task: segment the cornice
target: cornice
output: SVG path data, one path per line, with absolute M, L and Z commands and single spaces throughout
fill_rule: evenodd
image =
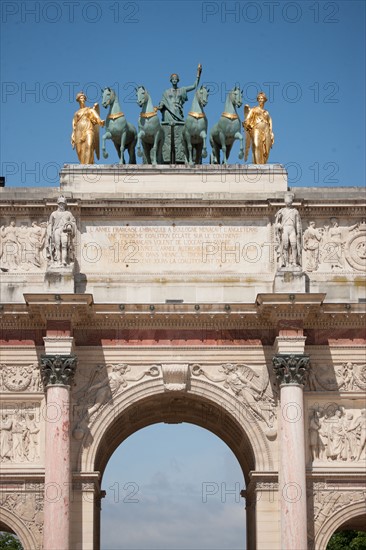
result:
M 50 320 L 70 320 L 72 327 L 87 331 L 96 329 L 121 328 L 138 330 L 147 329 L 175 329 L 182 328 L 198 330 L 215 330 L 246 329 L 275 330 L 282 321 L 300 323 L 303 329 L 363 328 L 366 321 L 365 304 L 353 303 L 323 303 L 324 294 L 259 294 L 255 303 L 213 303 L 139 304 L 94 303 L 91 294 L 49 294 L 25 294 L 26 304 L 3 304 L 0 308 L 0 314 L 3 329 L 24 329 L 31 330 L 44 329 Z

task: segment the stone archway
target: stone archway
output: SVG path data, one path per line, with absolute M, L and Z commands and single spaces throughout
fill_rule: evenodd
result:
M 243 405 L 238 400 L 220 387 L 201 380 L 193 380 L 189 392 L 173 392 L 162 389 L 161 380 L 152 380 L 138 384 L 118 395 L 111 405 L 103 409 L 90 427 L 92 443 L 80 451 L 80 466 L 82 471 L 103 471 L 109 458 L 124 439 L 139 429 L 158 422 L 188 422 L 204 427 L 219 437 L 232 449 L 242 468 L 247 483 L 249 479 L 249 472 L 256 470 L 272 472 L 274 468 L 268 440 L 259 424 Z
M 343 529 L 360 529 L 360 526 L 365 526 L 366 520 L 366 503 L 364 498 L 361 500 L 348 506 L 344 507 L 333 513 L 329 519 L 322 525 L 316 537 L 315 544 L 316 550 L 326 550 L 329 540 L 334 533 Z
M 140 383 L 118 395 L 111 406 L 105 406 L 90 427 L 90 432 L 79 455 L 79 465 L 82 475 L 100 473 L 100 479 L 110 458 L 119 445 L 133 433 L 150 425 L 158 423 L 176 423 L 187 422 L 204 428 L 212 432 L 228 445 L 236 457 L 241 467 L 247 488 L 247 549 L 256 548 L 256 537 L 258 529 L 263 529 L 265 520 L 260 520 L 260 507 L 268 508 L 264 496 L 262 502 L 256 503 L 257 491 L 255 476 L 275 479 L 273 459 L 270 451 L 269 442 L 260 425 L 238 401 L 236 397 L 230 394 L 221 387 L 200 379 L 193 379 L 188 391 L 168 391 L 162 387 L 161 380 L 154 379 Z M 96 495 L 94 514 L 94 548 L 98 548 L 100 522 L 99 499 Z M 273 498 L 274 484 L 265 488 L 272 491 L 270 504 L 277 515 L 277 504 Z
M 39 544 L 36 540 L 33 535 L 21 519 L 17 515 L 1 506 L 0 509 L 0 531 L 7 531 L 16 535 L 19 539 L 24 549 L 25 550 L 36 550 L 40 548 Z

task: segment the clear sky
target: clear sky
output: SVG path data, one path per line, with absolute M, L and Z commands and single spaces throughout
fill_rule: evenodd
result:
M 269 99 L 266 105 L 273 118 L 275 142 L 269 161 L 282 163 L 288 167 L 290 185 L 320 186 L 365 185 L 365 2 L 361 1 L 226 1 L 102 1 L 24 1 L 4 0 L 1 4 L 1 66 L 2 88 L 1 111 L 1 173 L 7 177 L 7 185 L 58 185 L 58 169 L 65 163 L 77 162 L 77 157 L 70 145 L 71 119 L 78 106 L 75 100 L 76 93 L 84 88 L 91 104 L 101 99 L 100 89 L 110 85 L 116 89 L 128 120 L 137 124 L 139 108 L 135 102 L 134 87 L 138 84 L 146 85 L 157 105 L 164 90 L 170 86 L 169 77 L 172 72 L 179 72 L 181 86 L 194 83 L 198 61 L 203 64 L 202 83 L 210 85 L 211 93 L 206 111 L 211 128 L 222 112 L 226 93 L 237 82 L 244 90 L 244 102 L 253 105 L 258 91 L 264 89 Z M 107 162 L 117 162 L 117 156 L 112 143 L 108 142 L 110 156 Z M 229 159 L 238 163 L 237 145 Z M 184 109 L 187 114 L 192 100 L 192 92 Z
M 78 162 L 70 144 L 71 122 L 76 108 L 75 93 L 84 89 L 91 104 L 102 99 L 100 89 L 110 85 L 116 90 L 128 120 L 136 124 L 139 112 L 134 93 L 135 86 L 142 83 L 148 89 L 156 106 L 169 83 L 170 73 L 179 72 L 181 86 L 194 83 L 198 62 L 203 66 L 201 83 L 209 85 L 211 92 L 206 110 L 210 128 L 218 119 L 223 109 L 226 92 L 238 83 L 244 90 L 244 102 L 253 105 L 258 91 L 264 90 L 269 98 L 266 106 L 272 116 L 275 136 L 270 162 L 282 163 L 288 168 L 290 186 L 365 186 L 365 1 L 206 1 L 87 1 L 79 0 L 25 1 L 3 0 L 1 4 L 1 147 L 0 151 L 1 175 L 6 176 L 8 186 L 58 186 L 58 171 L 64 164 Z M 221 482 L 229 488 L 244 482 L 239 466 L 231 451 L 216 437 L 200 428 L 187 425 L 158 425 L 138 432 L 121 445 L 108 464 L 103 483 L 108 495 L 103 502 L 102 549 L 244 549 L 244 508 L 233 496 L 222 503 Z M 202 484 L 207 481 L 220 484 L 220 491 L 202 503 Z M 138 485 L 138 503 L 123 502 L 136 485 L 124 486 L 130 482 Z M 100 162 L 118 162 L 113 145 L 108 141 L 109 160 Z M 236 145 L 231 155 L 230 162 L 238 162 Z M 118 502 L 114 502 L 116 483 L 120 485 Z M 193 97 L 192 92 L 184 108 L 187 114 Z M 101 106 L 101 114 L 104 119 L 107 113 Z
M 245 485 L 241 469 L 231 450 L 216 436 L 204 429 L 188 424 L 157 424 L 135 433 L 124 442 L 113 455 L 107 467 L 101 488 L 107 490 L 107 496 L 102 502 L 102 550 L 243 550 L 245 546 L 245 501 L 238 495 Z

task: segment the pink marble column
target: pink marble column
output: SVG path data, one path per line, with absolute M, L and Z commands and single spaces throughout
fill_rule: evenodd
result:
M 309 357 L 303 354 L 292 355 L 288 354 L 276 354 L 273 359 L 274 370 L 280 383 L 280 438 L 279 495 L 281 506 L 281 550 L 307 550 L 307 509 L 306 486 L 305 453 L 304 408 L 303 389 Z
M 70 453 L 70 419 L 69 415 L 70 403 L 70 386 L 76 367 L 76 357 L 72 355 L 41 355 L 41 372 L 46 391 L 47 400 L 44 417 L 46 425 L 45 434 L 45 492 L 43 550 L 70 550 L 70 494 L 71 490 Z

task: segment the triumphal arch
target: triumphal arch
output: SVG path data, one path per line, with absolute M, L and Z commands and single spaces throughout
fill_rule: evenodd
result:
M 247 548 L 252 549 L 325 549 L 332 532 L 344 526 L 360 526 L 365 518 L 366 421 L 365 298 L 366 235 L 365 202 L 361 188 L 288 188 L 286 170 L 279 164 L 260 165 L 136 165 L 64 165 L 59 188 L 1 189 L 1 422 L 0 443 L 1 477 L 1 527 L 17 533 L 25 549 L 98 549 L 103 470 L 116 447 L 132 433 L 155 422 L 190 422 L 209 429 L 229 445 L 241 465 L 246 482 Z

